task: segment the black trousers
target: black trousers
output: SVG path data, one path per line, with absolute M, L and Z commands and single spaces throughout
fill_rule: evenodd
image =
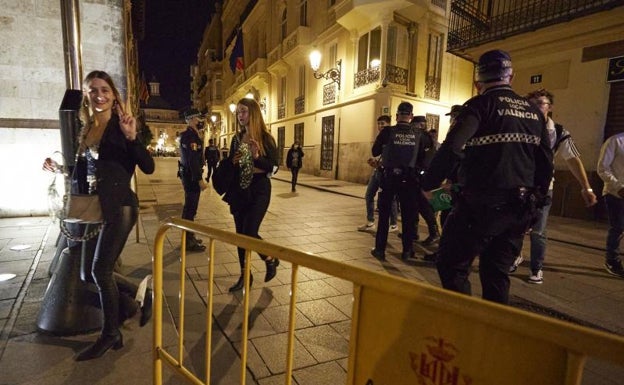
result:
M 423 194 L 416 194 L 416 198 L 418 202 L 418 212 L 416 216 L 415 225 L 416 231 L 417 231 L 419 219 L 418 214 L 420 214 L 426 222 L 429 234 L 431 236 L 437 235 L 439 232 L 436 218 L 435 213 L 431 205 Z
M 296 188 L 298 178 L 298 174 L 300 169 L 299 167 L 292 167 L 291 170 L 292 177 L 291 182 L 291 188 L 293 192 Z
M 211 176 L 215 169 L 217 165 L 217 163 L 207 162 L 207 179 L 210 180 Z
M 102 335 L 114 335 L 118 332 L 120 319 L 119 315 L 120 301 L 120 296 L 118 287 L 113 274 L 116 262 L 120 255 L 130 233 L 138 218 L 138 208 L 131 206 L 122 206 L 120 214 L 113 220 L 104 223 L 98 239 L 92 264 L 92 275 L 95 283 L 98 289 L 102 310 L 103 318 Z
M 393 201 L 397 196 L 401 208 L 402 230 L 402 244 L 403 252 L 409 252 L 413 251 L 413 242 L 415 235 L 415 229 L 416 217 L 418 210 L 418 205 L 416 195 L 421 194 L 420 187 L 415 178 L 406 178 L 382 175 L 381 190 L 378 197 L 379 217 L 374 249 L 384 252 L 386 248 L 389 228 L 390 209 Z
M 250 187 L 248 187 L 247 198 L 244 202 L 236 202 L 235 207 L 232 212 L 237 233 L 246 235 L 260 239 L 262 239 L 259 235 L 259 229 L 263 219 L 269 207 L 271 194 L 271 185 L 270 180 L 264 173 L 254 174 Z M 245 249 L 238 247 L 238 252 L 239 262 L 242 272 L 245 265 Z M 261 260 L 266 260 L 267 256 L 260 254 Z
M 446 219 L 440 243 L 437 267 L 442 286 L 447 289 L 470 295 L 471 289 L 469 277 L 474 259 L 479 256 L 479 272 L 482 288 L 483 299 L 505 304 L 508 303 L 510 283 L 508 275 L 509 269 L 519 251 L 520 245 L 530 220 L 523 213 L 519 212 L 518 205 L 505 202 L 498 202 L 482 196 L 478 202 L 469 202 L 464 199 L 459 199 Z
M 181 218 L 193 221 L 196 215 L 198 207 L 200 197 L 201 189 L 198 181 L 194 181 L 187 177 L 183 177 L 182 180 L 184 191 L 184 204 Z M 187 243 L 189 240 L 189 238 L 194 238 L 194 233 L 190 232 L 187 232 Z

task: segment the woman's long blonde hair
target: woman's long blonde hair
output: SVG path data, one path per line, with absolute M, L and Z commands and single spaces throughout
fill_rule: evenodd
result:
M 247 107 L 249 112 L 249 121 L 247 129 L 250 138 L 255 140 L 258 143 L 261 156 L 266 156 L 265 145 L 265 141 L 267 137 L 270 137 L 270 133 L 267 128 L 263 118 L 259 104 L 254 99 L 248 98 L 243 98 L 238 101 L 237 105 L 242 105 Z
M 97 78 L 105 81 L 111 89 L 115 98 L 115 102 L 113 104 L 113 109 L 112 114 L 116 113 L 115 107 L 118 103 L 121 108 L 121 110 L 125 112 L 125 107 L 121 101 L 121 96 L 111 76 L 106 72 L 99 70 L 94 70 L 86 76 L 83 82 L 83 98 L 80 111 L 80 119 L 83 124 L 79 139 L 79 152 L 85 151 L 85 146 L 84 144 L 86 136 L 89 131 L 96 123 L 93 117 L 94 113 L 87 92 L 89 85 L 92 80 Z

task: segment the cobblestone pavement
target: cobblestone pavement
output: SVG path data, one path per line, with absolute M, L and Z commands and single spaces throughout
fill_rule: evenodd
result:
M 136 318 L 126 322 L 123 329 L 125 346 L 121 350 L 108 352 L 100 359 L 76 364 L 72 357 L 98 334 L 58 337 L 37 331 L 37 320 L 46 288 L 50 282 L 49 268 L 55 253 L 59 226 L 46 217 L 0 219 L 0 274 L 16 274 L 14 278 L 0 284 L 0 385 L 35 384 L 152 384 L 151 353 L 152 323 L 141 329 Z M 416 260 L 406 263 L 400 260 L 400 239 L 392 234 L 389 238 L 388 262 L 382 263 L 369 256 L 369 252 L 374 243 L 374 233 L 356 231 L 365 221 L 364 186 L 300 173 L 297 193 L 290 193 L 290 172 L 279 171 L 274 179 L 271 205 L 261 228 L 261 235 L 267 241 L 369 269 L 437 286 L 439 282 L 434 266 L 422 260 L 425 249 L 419 247 Z M 552 217 L 549 221 L 549 241 L 543 285 L 528 285 L 528 260 L 512 276 L 512 304 L 516 307 L 624 335 L 624 280 L 608 275 L 602 266 L 606 224 Z M 349 282 L 304 268 L 299 273 L 294 381 L 298 385 L 332 385 L 345 383 L 350 327 L 352 287 Z M 283 355 L 286 338 L 290 275 L 290 265 L 284 262 L 279 266 L 277 278 L 268 283 L 261 282 L 266 267 L 254 253 L 251 270 L 256 277 L 251 292 L 250 340 L 246 383 L 264 385 L 283 384 L 285 367 Z M 137 177 L 142 209 L 138 229 L 131 234 L 123 254 L 123 272 L 137 282 L 151 271 L 153 240 L 161 219 L 181 214 L 183 191 L 175 175 L 177 158 L 159 158 L 155 175 Z M 212 384 L 237 384 L 240 375 L 241 307 L 242 296 L 229 294 L 226 289 L 238 278 L 239 270 L 235 248 L 222 245 L 217 247 L 213 323 Z M 205 301 L 208 262 L 205 253 L 189 254 L 186 269 L 187 313 L 185 327 L 186 363 L 191 365 L 196 373 L 203 373 Z M 167 304 L 164 335 L 165 347 L 176 350 L 176 336 L 173 325 L 179 323 L 176 279 L 179 268 L 179 232 L 168 233 L 165 249 L 165 292 Z M 233 232 L 234 226 L 227 206 L 211 188 L 202 193 L 197 222 Z M 624 369 L 590 359 L 585 370 L 584 385 L 621 384 Z M 474 296 L 480 295 L 478 274 L 472 274 Z M 183 383 L 166 373 L 164 384 Z M 425 226 L 421 224 L 420 233 L 426 234 Z

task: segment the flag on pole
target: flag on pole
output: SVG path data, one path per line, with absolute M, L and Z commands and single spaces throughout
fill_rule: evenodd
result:
M 232 72 L 234 73 L 238 70 L 244 71 L 244 63 L 243 59 L 244 57 L 243 38 L 242 29 L 239 29 L 237 34 L 236 41 L 229 59 L 230 61 L 230 67 Z
M 143 102 L 145 104 L 147 104 L 149 99 L 149 91 L 147 83 L 145 79 L 144 73 L 142 73 L 141 77 L 139 95 L 139 100 Z

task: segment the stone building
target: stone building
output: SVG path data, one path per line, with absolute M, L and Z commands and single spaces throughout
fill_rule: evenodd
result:
M 61 5 L 70 2 L 48 1 L 7 1 L 2 3 L 2 14 L 0 18 L 0 149 L 0 178 L 4 187 L 0 191 L 0 217 L 40 215 L 48 212 L 48 188 L 53 176 L 41 170 L 43 159 L 61 150 L 59 126 L 59 110 L 65 91 L 69 86 L 66 76 L 63 38 Z M 81 78 L 94 69 L 105 70 L 113 77 L 123 96 L 136 106 L 137 97 L 134 93 L 128 94 L 127 89 L 134 89 L 136 78 L 136 42 L 132 29 L 133 19 L 131 3 L 134 7 L 135 16 L 140 16 L 142 1 L 114 0 L 104 2 L 97 0 L 80 0 L 79 5 L 79 25 L 81 45 Z
M 152 134 L 152 141 L 148 146 L 157 155 L 174 155 L 179 154 L 177 139 L 180 133 L 186 129 L 186 123 L 180 116 L 179 111 L 173 109 L 168 101 L 160 95 L 160 83 L 154 78 L 149 84 L 149 97 L 146 103 L 142 102 L 140 106 L 146 125 L 150 130 Z
M 622 65 L 624 61 L 624 3 L 620 0 L 585 0 L 577 2 L 440 0 L 422 1 L 365 1 L 247 0 L 221 2 L 206 29 L 195 67 L 192 86 L 196 105 L 216 113 L 223 121 L 219 135 L 221 143 L 228 142 L 235 128 L 228 106 L 249 93 L 264 106 L 266 120 L 283 152 L 296 139 L 303 143 L 306 156 L 303 172 L 339 179 L 364 183 L 371 172 L 365 162 L 375 135 L 374 122 L 377 115 L 388 112 L 393 118 L 397 104 L 404 100 L 413 102 L 415 114 L 426 115 L 429 127 L 438 129 L 440 141 L 444 138 L 449 122 L 444 115 L 452 104 L 460 104 L 473 95 L 473 64 L 484 51 L 497 48 L 509 51 L 514 63 L 515 75 L 513 86 L 521 94 L 543 86 L 556 94 L 554 119 L 571 131 L 596 191 L 600 192 L 601 184 L 595 172 L 600 147 L 606 137 L 624 129 L 624 87 Z M 601 203 L 591 210 L 585 209 L 575 181 L 559 160 L 556 164 L 555 199 L 551 214 L 592 219 L 603 218 Z M 231 69 L 230 60 L 239 38 L 243 40 L 243 69 Z M 313 49 L 321 53 L 320 69 L 312 71 L 308 58 Z
M 446 52 L 446 38 L 449 13 L 446 1 L 354 1 L 248 0 L 217 3 L 216 11 L 205 31 L 193 72 L 192 88 L 196 107 L 206 109 L 217 116 L 219 124 L 216 131 L 220 145 L 228 144 L 236 128 L 230 106 L 248 95 L 259 102 L 265 115 L 265 119 L 281 150 L 282 158 L 294 140 L 300 140 L 306 153 L 303 172 L 337 179 L 366 183 L 371 171 L 366 163 L 376 132 L 375 122 L 378 115 L 387 114 L 394 118 L 398 104 L 405 100 L 414 103 L 414 114 L 427 116 L 429 126 L 436 129 L 442 139 L 450 123 L 445 115 L 453 104 L 461 103 L 473 95 L 472 80 L 473 65 L 469 61 Z M 232 54 L 239 46 L 242 38 L 243 69 L 236 69 Z M 309 56 L 314 49 L 321 53 L 320 66 L 316 71 L 311 68 Z

